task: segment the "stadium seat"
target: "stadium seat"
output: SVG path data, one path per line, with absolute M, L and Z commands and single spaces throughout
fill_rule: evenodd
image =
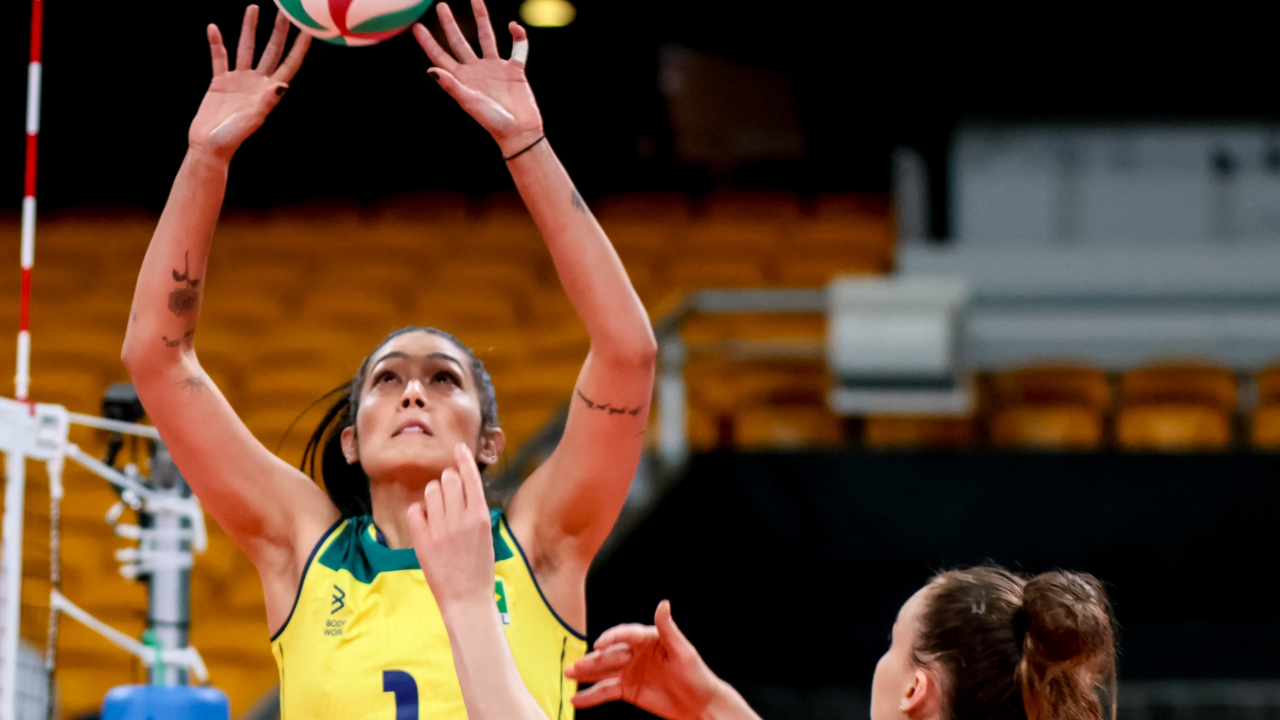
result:
M 1098 410 L 1080 405 L 1034 405 L 1006 407 L 995 411 L 990 420 L 990 440 L 995 447 L 1010 449 L 1058 450 L 1095 450 L 1102 446 L 1103 434 L 1103 416 Z
M 1280 404 L 1280 365 L 1273 365 L 1263 370 L 1257 374 L 1255 379 L 1257 388 L 1259 405 Z
M 830 193 L 819 195 L 808 202 L 806 209 L 809 216 L 818 221 L 857 219 L 875 221 L 889 221 L 890 211 L 885 196 L 862 193 L 847 193 Z
M 1218 451 L 1228 449 L 1231 439 L 1231 421 L 1227 412 L 1206 404 L 1171 404 L 1137 405 L 1123 408 L 1117 418 L 1117 441 L 1122 449 L 1133 451 L 1177 452 L 1202 451 Z
M 1099 369 L 1079 366 L 1061 365 L 1033 366 L 996 373 L 991 380 L 991 401 L 998 405 L 1073 405 L 1096 411 L 1105 411 L 1111 404 L 1111 388 L 1105 372 Z
M 304 299 L 298 312 L 309 321 L 318 325 L 357 331 L 380 325 L 398 326 L 408 324 L 411 317 L 407 307 L 408 299 L 399 297 L 383 288 L 366 284 L 353 287 L 341 293 L 334 293 L 330 288 L 318 288 Z
M 1201 404 L 1225 413 L 1235 412 L 1237 401 L 1237 383 L 1235 373 L 1230 369 L 1212 365 L 1192 363 L 1178 364 L 1171 363 L 1152 366 L 1128 372 L 1122 376 L 1121 393 L 1121 403 L 1126 406 L 1153 404 Z
M 443 191 L 420 191 L 398 194 L 378 202 L 373 209 L 374 225 L 388 224 L 400 221 L 433 226 L 470 224 L 476 220 L 476 211 L 470 198 L 462 194 Z
M 739 411 L 732 416 L 734 446 L 749 450 L 837 447 L 843 443 L 842 421 L 822 404 L 765 405 L 747 408 Z
M 436 327 L 457 335 L 470 328 L 494 329 L 515 327 L 519 321 L 521 306 L 514 295 L 488 288 L 478 288 L 467 291 L 458 290 L 454 291 L 424 288 L 415 295 L 412 312 L 408 316 L 414 324 Z
M 672 226 L 688 222 L 692 215 L 692 204 L 688 196 L 682 193 L 656 192 L 647 193 L 627 193 L 608 196 L 590 204 L 593 212 L 602 225 L 607 227 L 611 224 L 629 225 L 635 223 Z
M 1251 441 L 1254 448 L 1260 450 L 1273 451 L 1280 450 L 1280 404 L 1265 404 L 1256 409 L 1252 416 L 1251 429 Z
M 712 252 L 687 253 L 674 258 L 667 269 L 666 278 L 669 287 L 686 291 L 710 288 L 740 288 L 765 286 L 765 262 L 743 249 L 732 251 L 728 249 L 723 252 Z
M 889 416 L 869 416 L 864 420 L 863 441 L 866 447 L 879 450 L 906 449 L 954 448 L 971 445 L 975 437 L 975 423 L 973 418 Z
M 736 190 L 713 192 L 704 199 L 701 205 L 701 216 L 709 221 L 758 222 L 781 224 L 796 223 L 801 217 L 801 205 L 798 196 L 794 193 L 779 191 L 750 191 Z

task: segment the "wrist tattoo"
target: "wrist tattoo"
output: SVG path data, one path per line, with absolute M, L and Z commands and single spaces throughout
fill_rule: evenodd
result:
M 169 310 L 179 317 L 194 309 L 199 301 L 199 293 L 196 289 L 200 283 L 200 279 L 190 278 L 189 265 L 189 250 L 184 255 L 184 272 L 180 274 L 175 268 L 172 272 L 174 281 L 184 283 L 182 287 L 170 293 L 169 298 Z
M 579 390 L 575 390 L 576 394 L 584 403 L 588 409 L 598 410 L 605 413 L 610 416 L 624 414 L 632 416 L 637 416 L 644 406 L 642 405 L 631 408 L 617 406 L 613 406 L 608 403 L 600 403 L 593 401 L 588 398 Z
M 588 208 L 577 189 L 575 187 L 571 193 L 571 203 L 574 209 L 584 213 L 589 212 Z
M 194 390 L 204 389 L 207 383 L 205 376 L 193 375 L 182 382 L 183 389 Z

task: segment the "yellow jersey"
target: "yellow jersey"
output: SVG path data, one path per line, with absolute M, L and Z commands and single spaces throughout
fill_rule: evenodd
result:
M 463 719 L 467 716 L 445 625 L 412 549 L 389 549 L 369 515 L 341 519 L 319 541 L 307 563 L 293 608 L 283 627 L 272 638 L 272 650 L 279 669 L 281 720 L 406 720 Z M 525 685 L 551 720 L 571 720 L 575 714 L 569 700 L 576 690 L 576 683 L 564 677 L 564 670 L 586 654 L 586 639 L 559 618 L 541 592 L 524 553 L 499 510 L 492 510 L 491 519 L 495 559 L 495 599 L 513 655 Z

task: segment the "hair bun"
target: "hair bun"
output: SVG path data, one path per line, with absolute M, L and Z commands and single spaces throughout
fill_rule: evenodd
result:
M 1085 663 L 1099 659 L 1114 647 L 1114 634 L 1109 603 L 1104 589 L 1098 580 L 1089 574 L 1057 571 L 1035 576 L 1024 585 L 1023 599 L 1026 627 L 1025 654 L 1031 663 L 1055 665 Z

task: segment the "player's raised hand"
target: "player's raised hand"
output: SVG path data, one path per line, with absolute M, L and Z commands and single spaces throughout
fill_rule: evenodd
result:
M 290 24 L 282 12 L 277 14 L 271 36 L 256 67 L 253 63 L 259 7 L 251 4 L 246 9 L 238 43 L 234 70 L 229 67 L 228 54 L 218 27 L 210 23 L 207 29 L 213 68 L 213 78 L 189 131 L 189 145 L 193 150 L 206 151 L 224 160 L 229 160 L 241 143 L 262 125 L 266 117 L 277 104 L 301 65 L 310 43 L 310 35 L 299 34 L 286 58 L 281 62 Z
M 407 513 L 415 552 L 437 603 L 442 607 L 451 602 L 481 601 L 492 608 L 494 588 L 494 555 L 490 518 L 480 474 L 471 450 L 461 443 L 454 447 L 457 467 L 445 470 L 440 480 L 427 483 L 422 502 L 413 503 Z
M 576 708 L 587 708 L 618 699 L 670 720 L 693 720 L 704 717 L 708 708 L 727 692 L 737 695 L 710 670 L 694 647 L 677 627 L 671 616 L 670 603 L 664 599 L 655 612 L 655 625 L 623 624 L 605 631 L 596 642 L 592 651 L 564 672 L 567 678 L 594 685 L 578 692 L 571 700 Z M 724 717 L 754 717 L 733 713 Z
M 440 2 L 437 7 L 438 16 L 452 54 L 441 47 L 422 23 L 414 24 L 413 33 L 435 67 L 427 71 L 457 102 L 495 138 L 504 155 L 510 156 L 542 136 L 542 118 L 525 75 L 525 63 L 528 51 L 528 37 L 524 28 L 514 21 L 508 24 L 513 40 L 511 59 L 503 60 L 499 53 L 495 34 L 483 0 L 471 0 L 482 52 L 478 57 L 459 28 L 448 5 Z

